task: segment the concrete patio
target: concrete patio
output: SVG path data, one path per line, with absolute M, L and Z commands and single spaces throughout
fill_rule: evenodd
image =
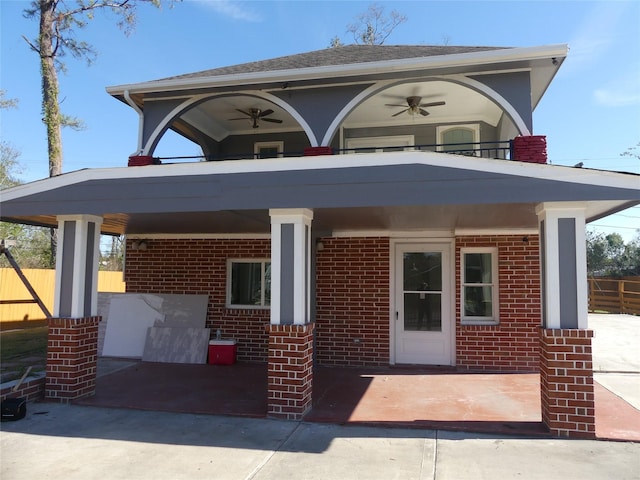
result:
M 541 423 L 539 374 L 503 374 L 458 372 L 454 369 L 385 367 L 381 368 L 338 368 L 316 367 L 314 374 L 313 408 L 305 417 L 306 421 L 315 422 L 437 429 L 445 430 L 544 436 L 549 435 Z M 266 365 L 236 363 L 230 366 L 169 364 L 102 358 L 99 365 L 96 395 L 76 402 L 82 405 L 189 413 L 229 415 L 261 418 L 267 415 L 267 378 Z M 591 326 L 596 332 L 593 346 L 594 358 L 597 439 L 605 439 L 640 441 L 640 361 L 637 346 L 640 342 L 640 318 L 626 315 L 590 315 Z

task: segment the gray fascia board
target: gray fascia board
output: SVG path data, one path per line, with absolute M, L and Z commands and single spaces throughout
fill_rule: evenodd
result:
M 640 189 L 617 188 L 559 180 L 532 178 L 501 173 L 464 170 L 443 166 L 408 164 L 401 166 L 378 166 L 271 172 L 233 173 L 166 177 L 89 180 L 33 194 L 3 203 L 3 216 L 84 214 L 191 212 L 277 208 L 327 208 L 432 205 L 500 204 L 515 203 L 601 201 L 640 202 Z

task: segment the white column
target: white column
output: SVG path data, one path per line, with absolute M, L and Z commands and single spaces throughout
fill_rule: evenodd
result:
M 55 295 L 54 300 L 54 317 L 63 317 L 78 318 L 97 315 L 97 292 L 99 257 L 100 228 L 102 223 L 102 217 L 90 215 L 65 215 L 58 217 L 58 224 Z
M 271 324 L 305 324 L 310 322 L 310 308 L 311 224 L 313 217 L 313 211 L 308 209 L 270 209 L 272 230 L 271 246 Z
M 570 328 L 586 329 L 588 321 L 588 292 L 586 258 L 585 213 L 586 206 L 582 203 L 549 202 L 537 205 L 536 212 L 538 216 L 540 232 L 543 312 L 543 327 L 555 329 Z

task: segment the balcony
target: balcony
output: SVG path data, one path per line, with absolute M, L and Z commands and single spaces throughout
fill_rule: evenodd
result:
M 391 146 L 383 145 L 361 148 L 335 149 L 328 147 L 320 147 L 324 154 L 338 155 L 342 154 L 408 151 L 422 151 L 439 152 L 480 158 L 522 161 L 537 163 L 546 163 L 546 143 L 543 137 L 518 137 L 513 140 L 477 142 L 473 143 L 433 144 L 406 146 Z M 224 161 L 273 158 L 286 158 L 308 156 L 317 154 L 313 148 L 302 151 L 270 151 L 266 153 L 243 152 L 229 155 L 189 156 L 167 157 L 144 157 L 143 162 L 135 165 L 157 163 L 167 164 L 185 161 Z M 536 139 L 536 146 L 539 154 L 544 153 L 544 160 L 527 158 L 531 153 L 531 139 Z M 142 157 L 131 157 L 137 159 Z

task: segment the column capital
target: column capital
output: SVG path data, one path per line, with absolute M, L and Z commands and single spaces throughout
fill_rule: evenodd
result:
M 539 219 L 546 215 L 555 214 L 557 215 L 563 213 L 568 214 L 573 213 L 577 216 L 584 216 L 587 206 L 586 202 L 544 202 L 536 205 L 535 211 Z
M 59 224 L 66 221 L 90 222 L 98 225 L 102 225 L 103 221 L 103 217 L 95 215 L 85 214 L 76 214 L 72 215 L 59 215 L 56 217 Z
M 305 208 L 290 208 L 286 209 L 270 209 L 269 212 L 271 219 L 271 224 L 285 224 L 289 223 L 294 224 L 303 223 L 307 225 L 310 225 L 313 218 L 313 210 Z

